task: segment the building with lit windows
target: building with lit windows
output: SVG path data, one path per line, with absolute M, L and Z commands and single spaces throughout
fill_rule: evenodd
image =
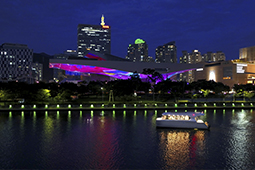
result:
M 77 30 L 77 49 L 78 57 L 84 57 L 84 54 L 89 50 L 101 53 L 106 53 L 110 54 L 111 52 L 111 30 L 110 26 L 104 24 L 104 16 L 102 16 L 101 19 L 101 25 L 93 25 L 83 24 L 79 24 Z
M 248 62 L 255 62 L 255 46 L 251 46 L 253 47 L 248 47 L 239 49 L 239 59 L 241 59 Z
M 182 56 L 180 58 L 180 63 L 183 64 L 194 64 L 199 63 L 203 61 L 202 59 L 203 59 L 201 54 L 198 50 L 194 50 L 190 53 L 189 53 L 186 51 L 182 51 Z M 193 82 L 195 78 L 194 77 L 194 70 L 190 70 L 190 71 L 183 73 L 179 75 L 179 79 L 180 81 Z
M 0 46 L 0 81 L 15 81 L 29 78 L 31 75 L 31 69 L 33 57 L 33 50 L 28 48 L 28 46 L 23 44 L 15 44 L 5 43 Z
M 221 82 L 226 85 L 227 85 L 231 88 L 236 84 L 255 84 L 255 64 L 251 62 L 242 62 L 242 61 L 237 59 L 237 60 L 224 61 L 209 63 L 205 63 L 203 67 L 195 70 L 195 81 L 200 80 L 198 79 L 203 79 L 208 80 L 206 81 L 212 80 L 216 82 Z
M 163 45 L 164 46 L 158 46 L 155 51 L 155 61 L 158 63 L 177 63 L 177 48 L 175 44 L 175 41 L 173 41 L 168 43 Z
M 225 61 L 225 54 L 221 51 L 217 51 L 216 53 L 210 52 L 208 52 L 202 55 L 202 61 L 207 62 L 212 62 L 221 61 Z
M 190 53 L 189 53 L 186 51 L 182 51 L 182 55 L 180 58 L 180 63 L 185 64 L 185 63 L 192 64 L 204 62 L 202 63 L 208 63 L 220 61 L 225 61 L 225 54 L 221 51 L 217 51 L 216 53 L 210 52 L 208 52 L 202 55 L 201 54 L 198 50 L 194 50 Z M 179 75 L 179 79 L 180 81 L 184 81 L 191 82 L 195 80 L 195 70 L 190 70 L 192 71 L 186 72 L 184 73 Z
M 151 60 L 148 57 L 148 47 L 147 43 L 143 40 L 138 38 L 139 39 L 136 39 L 134 44 L 129 44 L 126 59 L 130 60 L 134 62 L 148 62 Z

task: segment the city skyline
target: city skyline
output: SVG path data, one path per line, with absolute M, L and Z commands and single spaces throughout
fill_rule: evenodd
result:
M 203 54 L 210 51 L 212 52 L 221 51 L 225 53 L 227 60 L 239 58 L 239 49 L 245 47 L 254 46 L 255 31 L 253 29 L 255 22 L 253 18 L 254 14 L 253 8 L 255 2 L 251 0 L 243 1 L 236 0 L 232 1 L 227 0 L 221 1 L 178 1 L 174 0 L 166 1 L 162 0 L 158 1 L 109 1 L 96 1 L 90 2 L 78 0 L 73 1 L 63 0 L 64 1 L 56 0 L 43 2 L 39 1 L 23 0 L 10 1 L 2 0 L 0 10 L 0 21 L 1 25 L 0 30 L 1 43 L 16 43 L 25 44 L 36 53 L 44 52 L 51 55 L 62 53 L 68 49 L 77 49 L 77 28 L 78 24 L 83 24 L 100 25 L 102 13 L 105 18 L 105 23 L 111 27 L 112 36 L 111 41 L 111 54 L 117 56 L 124 58 L 127 54 L 128 45 L 133 43 L 138 38 L 145 40 L 148 45 L 149 56 L 155 57 L 155 50 L 159 45 L 174 41 L 176 42 L 178 59 L 182 55 L 181 51 L 186 51 L 190 52 L 195 49 L 199 50 Z

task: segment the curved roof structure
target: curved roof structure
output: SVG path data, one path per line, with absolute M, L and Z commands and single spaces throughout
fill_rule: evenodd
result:
M 120 79 L 128 79 L 135 72 L 139 73 L 141 79 L 145 79 L 148 75 L 142 73 L 144 69 L 153 69 L 158 72 L 162 75 L 164 79 L 170 78 L 175 75 L 188 71 L 203 67 L 203 64 L 188 64 L 166 63 L 142 62 L 131 62 L 128 60 L 124 59 L 114 56 L 102 54 L 99 56 L 93 52 L 89 52 L 84 58 L 74 58 L 66 60 L 56 59 L 51 59 L 49 67 L 52 68 L 65 70 L 65 71 L 79 74 L 80 73 L 86 73 L 103 75 L 112 77 Z

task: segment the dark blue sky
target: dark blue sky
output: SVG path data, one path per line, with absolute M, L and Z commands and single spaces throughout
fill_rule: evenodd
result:
M 112 54 L 121 57 L 125 57 L 127 50 L 128 44 L 133 43 L 137 37 L 145 40 L 149 47 L 149 55 L 155 58 L 155 48 L 168 42 L 175 41 L 178 49 L 177 54 L 178 58 L 182 55 L 181 51 L 186 50 L 189 52 L 197 48 L 203 54 L 209 51 L 215 52 L 222 51 L 226 54 L 227 59 L 235 59 L 239 57 L 239 49 L 255 45 L 255 0 L 43 0 L 1 0 L 0 7 L 0 43 L 19 43 L 26 44 L 37 53 L 44 52 L 51 55 L 62 52 L 68 49 L 77 49 L 77 24 L 100 24 L 101 15 L 104 14 L 106 24 L 111 26 L 112 30 Z

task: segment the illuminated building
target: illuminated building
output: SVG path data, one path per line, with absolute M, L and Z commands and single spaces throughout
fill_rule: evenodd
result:
M 53 70 L 49 68 L 49 59 L 53 58 L 54 57 L 45 53 L 33 53 L 33 69 L 32 67 L 33 72 L 32 72 L 34 79 L 38 81 L 42 81 L 46 83 L 47 83 L 53 79 Z
M 134 44 L 129 44 L 128 49 L 128 50 L 126 58 L 134 62 L 148 62 L 149 58 L 148 60 L 148 47 L 147 43 L 143 40 L 138 38 L 139 39 L 136 39 Z
M 101 19 L 101 25 L 93 25 L 83 24 L 79 24 L 77 30 L 77 45 L 78 45 L 77 49 L 78 57 L 84 57 L 84 55 L 88 50 L 95 51 L 101 53 L 111 53 L 111 30 L 110 26 L 104 24 L 104 16 L 102 16 Z
M 169 63 L 177 63 L 177 48 L 175 44 L 175 41 L 173 41 L 168 43 L 163 45 L 164 46 L 158 46 L 155 51 L 155 61 L 158 63 L 165 63 L 165 62 L 167 63 L 171 62 Z
M 35 64 L 33 61 L 32 66 L 32 75 L 35 80 L 39 82 L 43 80 L 43 64 L 36 62 Z
M 180 63 L 183 64 L 194 64 L 199 63 L 203 61 L 202 59 L 202 55 L 201 54 L 198 50 L 194 50 L 190 53 L 189 53 L 186 51 L 182 51 L 182 55 L 183 54 L 180 58 Z M 193 82 L 194 80 L 194 70 L 190 70 L 190 71 L 183 73 L 179 75 L 179 79 L 180 81 Z
M 241 48 L 239 51 L 239 59 L 241 59 L 248 62 L 254 62 L 255 60 L 255 46 L 253 46 L 251 47 Z
M 30 78 L 32 61 L 33 59 L 33 50 L 28 48 L 28 46 L 23 44 L 15 44 L 5 43 L 0 46 L 0 81 L 13 81 L 25 79 Z
M 250 62 L 242 62 L 239 60 L 233 60 L 229 61 L 224 61 L 209 63 L 205 63 L 203 69 L 196 69 L 195 74 L 195 81 L 199 80 L 200 79 L 204 79 L 208 81 L 210 80 L 214 80 L 216 82 L 220 82 L 233 88 L 234 84 L 246 84 L 250 83 L 251 84 L 255 84 L 255 64 Z
M 180 58 L 180 63 L 187 64 L 192 64 L 204 62 L 205 63 L 209 62 L 225 61 L 225 55 L 223 52 L 219 51 L 218 51 L 215 53 L 211 52 L 207 52 L 206 54 L 201 55 L 201 53 L 197 50 L 193 50 L 192 53 L 188 53 L 187 51 L 182 51 L 182 55 L 183 54 Z M 191 70 L 191 71 L 180 74 L 179 79 L 180 81 L 184 81 L 191 82 L 195 80 L 195 70 Z M 213 76 L 212 73 L 211 76 Z
M 140 79 L 146 79 L 148 75 L 142 74 L 143 70 L 148 68 L 153 69 L 163 75 L 164 79 L 170 78 L 176 75 L 181 73 L 199 68 L 200 68 L 204 65 L 198 64 L 185 64 L 167 63 L 163 63 L 159 64 L 154 62 L 135 62 L 107 54 L 102 54 L 94 52 L 87 52 L 84 58 L 69 58 L 68 60 L 54 59 L 50 60 L 50 68 L 59 69 L 65 71 L 65 75 L 79 75 L 84 78 L 89 77 L 93 75 L 99 75 L 110 78 L 107 80 L 118 79 L 129 79 L 131 75 L 135 72 L 139 73 Z
M 70 57 L 77 58 L 77 51 L 75 50 L 67 50 L 63 53 L 59 54 L 55 54 L 53 57 L 55 59 L 69 60 L 67 59 Z M 53 78 L 55 81 L 64 79 L 65 77 L 66 79 L 65 71 L 56 69 L 54 69 L 53 72 Z
M 225 54 L 221 51 L 217 51 L 216 53 L 210 52 L 208 52 L 202 56 L 202 60 L 205 62 L 212 62 L 221 61 L 225 61 Z

